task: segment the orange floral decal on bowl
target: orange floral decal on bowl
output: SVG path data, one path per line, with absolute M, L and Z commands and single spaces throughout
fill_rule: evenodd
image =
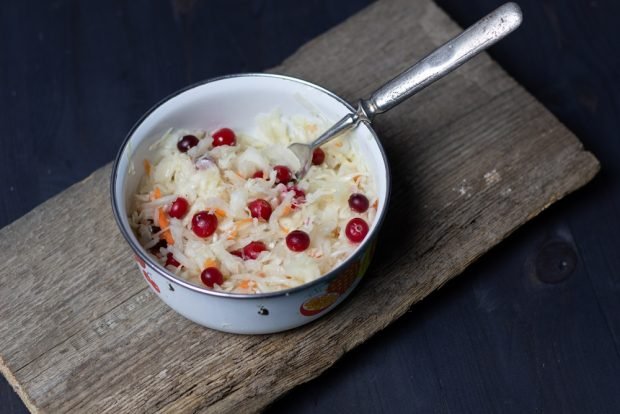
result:
M 138 255 L 134 255 L 134 258 L 137 264 L 143 269 L 146 267 L 146 264 L 143 259 L 141 259 Z
M 359 263 L 355 262 L 344 271 L 341 275 L 336 278 L 329 284 L 327 288 L 327 292 L 332 293 L 344 294 L 353 284 L 358 276 Z
M 160 289 L 156 283 L 151 279 L 147 272 L 143 270 L 143 274 L 148 283 L 149 283 L 158 294 L 160 293 Z
M 352 263 L 337 277 L 330 282 L 327 286 L 324 293 L 315 296 L 305 301 L 300 308 L 300 313 L 305 316 L 313 316 L 325 310 L 335 303 L 339 297 L 349 291 L 357 279 L 362 277 L 369 265 L 375 249 L 376 242 L 374 241 L 359 260 Z
M 311 298 L 304 302 L 300 308 L 301 314 L 305 316 L 312 316 L 317 314 L 321 312 L 329 307 L 334 304 L 340 295 L 337 293 L 327 293 L 322 295 Z

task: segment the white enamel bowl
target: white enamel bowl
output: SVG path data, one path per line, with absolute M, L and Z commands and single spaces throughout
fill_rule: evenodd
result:
M 292 289 L 262 294 L 240 294 L 219 292 L 189 283 L 168 271 L 154 260 L 141 246 L 129 225 L 128 216 L 131 200 L 141 178 L 143 160 L 150 157 L 149 146 L 170 128 L 204 129 L 211 130 L 215 127 L 226 126 L 239 130 L 247 130 L 252 128 L 258 115 L 278 108 L 284 116 L 299 115 L 311 117 L 314 110 L 333 122 L 354 110 L 351 106 L 333 93 L 308 82 L 285 76 L 262 74 L 246 74 L 222 77 L 191 86 L 163 100 L 143 116 L 131 130 L 121 148 L 114 164 L 111 182 L 111 192 L 114 215 L 121 231 L 134 253 L 140 272 L 157 295 L 168 305 L 180 314 L 201 325 L 226 332 L 249 334 L 273 333 L 297 327 L 318 318 L 333 309 L 348 296 L 358 283 L 365 272 L 373 253 L 378 231 L 386 212 L 389 190 L 389 174 L 384 152 L 374 131 L 363 123 L 351 133 L 374 176 L 379 199 L 378 212 L 368 235 L 351 257 L 342 264 L 317 280 Z

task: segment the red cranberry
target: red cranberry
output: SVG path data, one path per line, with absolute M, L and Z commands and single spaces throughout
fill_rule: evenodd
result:
M 257 178 L 262 179 L 264 178 L 264 174 L 263 171 L 259 171 L 255 172 L 252 176 L 252 178 Z
M 180 219 L 184 217 L 188 211 L 189 207 L 189 203 L 186 199 L 182 197 L 178 197 L 173 203 L 170 208 L 169 212 L 168 212 L 170 216 L 175 218 Z
M 213 141 L 212 145 L 215 147 L 226 145 L 230 146 L 234 146 L 236 142 L 236 135 L 231 129 L 227 128 L 222 128 L 212 134 Z
M 294 185 L 290 185 L 292 186 L 289 186 L 287 191 L 293 191 L 295 195 L 294 196 L 292 200 L 292 205 L 290 206 L 294 209 L 305 202 L 305 196 L 306 196 L 305 192 Z
M 256 199 L 249 203 L 248 206 L 252 217 L 261 218 L 268 221 L 272 213 L 272 208 L 270 204 L 266 200 L 262 199 Z
M 266 246 L 263 242 L 259 241 L 253 241 L 246 245 L 243 249 L 243 258 L 247 260 L 255 260 L 260 254 L 262 252 L 267 250 Z
M 192 135 L 186 135 L 177 143 L 177 147 L 180 152 L 185 153 L 190 149 L 195 146 L 199 143 L 199 139 L 196 136 Z
M 300 230 L 295 230 L 291 232 L 286 236 L 286 243 L 289 249 L 296 252 L 300 252 L 305 250 L 309 247 L 310 243 L 310 239 L 309 235 L 305 232 Z
M 243 254 L 241 250 L 233 250 L 235 251 L 232 251 L 229 253 L 243 259 Z
M 364 195 L 359 193 L 353 193 L 349 198 L 348 203 L 351 209 L 359 213 L 364 213 L 369 207 L 369 202 L 368 198 Z
M 315 165 L 319 165 L 323 163 L 325 158 L 325 154 L 323 150 L 321 148 L 317 148 L 313 151 L 312 160 L 312 164 Z
M 273 167 L 276 172 L 276 184 L 279 183 L 283 183 L 285 184 L 291 181 L 293 177 L 292 174 L 291 170 L 287 167 L 282 165 L 277 165 Z
M 192 219 L 192 229 L 195 234 L 199 237 L 205 238 L 213 234 L 217 228 L 218 222 L 217 216 L 206 211 L 202 211 L 195 214 Z
M 180 265 L 180 264 L 174 257 L 172 253 L 168 253 L 167 256 L 165 264 L 165 266 L 169 266 L 170 265 L 174 267 L 179 267 Z
M 369 229 L 368 225 L 363 219 L 359 218 L 352 218 L 347 224 L 345 229 L 345 233 L 348 239 L 354 243 L 358 243 L 362 241 L 368 233 Z
M 202 271 L 200 277 L 202 282 L 208 287 L 213 288 L 215 284 L 219 285 L 223 285 L 223 276 L 219 269 L 215 267 L 208 267 Z

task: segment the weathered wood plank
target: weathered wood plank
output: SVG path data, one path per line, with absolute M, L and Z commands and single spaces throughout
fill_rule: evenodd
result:
M 128 412 L 257 411 L 290 388 L 320 374 L 345 353 L 403 314 L 411 305 L 431 293 L 545 207 L 589 181 L 599 168 L 595 159 L 583 149 L 576 138 L 486 56 L 481 56 L 448 78 L 377 120 L 377 128 L 386 147 L 394 178 L 393 198 L 374 264 L 359 291 L 339 309 L 307 327 L 271 336 L 236 336 L 204 329 L 181 318 L 152 296 L 134 270 L 126 246 L 114 228 L 107 193 L 109 166 L 0 231 L 0 259 L 8 264 L 0 272 L 0 290 L 4 301 L 0 310 L 0 367 L 33 412 Z M 315 81 L 354 101 L 459 31 L 455 24 L 429 0 L 392 0 L 377 3 L 307 45 L 275 70 Z

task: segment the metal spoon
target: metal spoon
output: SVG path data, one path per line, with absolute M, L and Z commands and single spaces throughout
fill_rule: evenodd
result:
M 501 39 L 516 29 L 522 21 L 522 12 L 516 3 L 510 2 L 501 6 L 437 49 L 416 64 L 382 86 L 372 94 L 369 99 L 359 101 L 356 112 L 348 114 L 342 118 L 310 144 L 293 143 L 288 147 L 300 160 L 301 169 L 296 172 L 296 177 L 300 180 L 306 175 L 312 163 L 312 155 L 314 150 L 324 144 L 338 136 L 354 128 L 361 122 L 370 124 L 375 115 L 385 112 L 410 97 L 430 84 L 444 76 Z

